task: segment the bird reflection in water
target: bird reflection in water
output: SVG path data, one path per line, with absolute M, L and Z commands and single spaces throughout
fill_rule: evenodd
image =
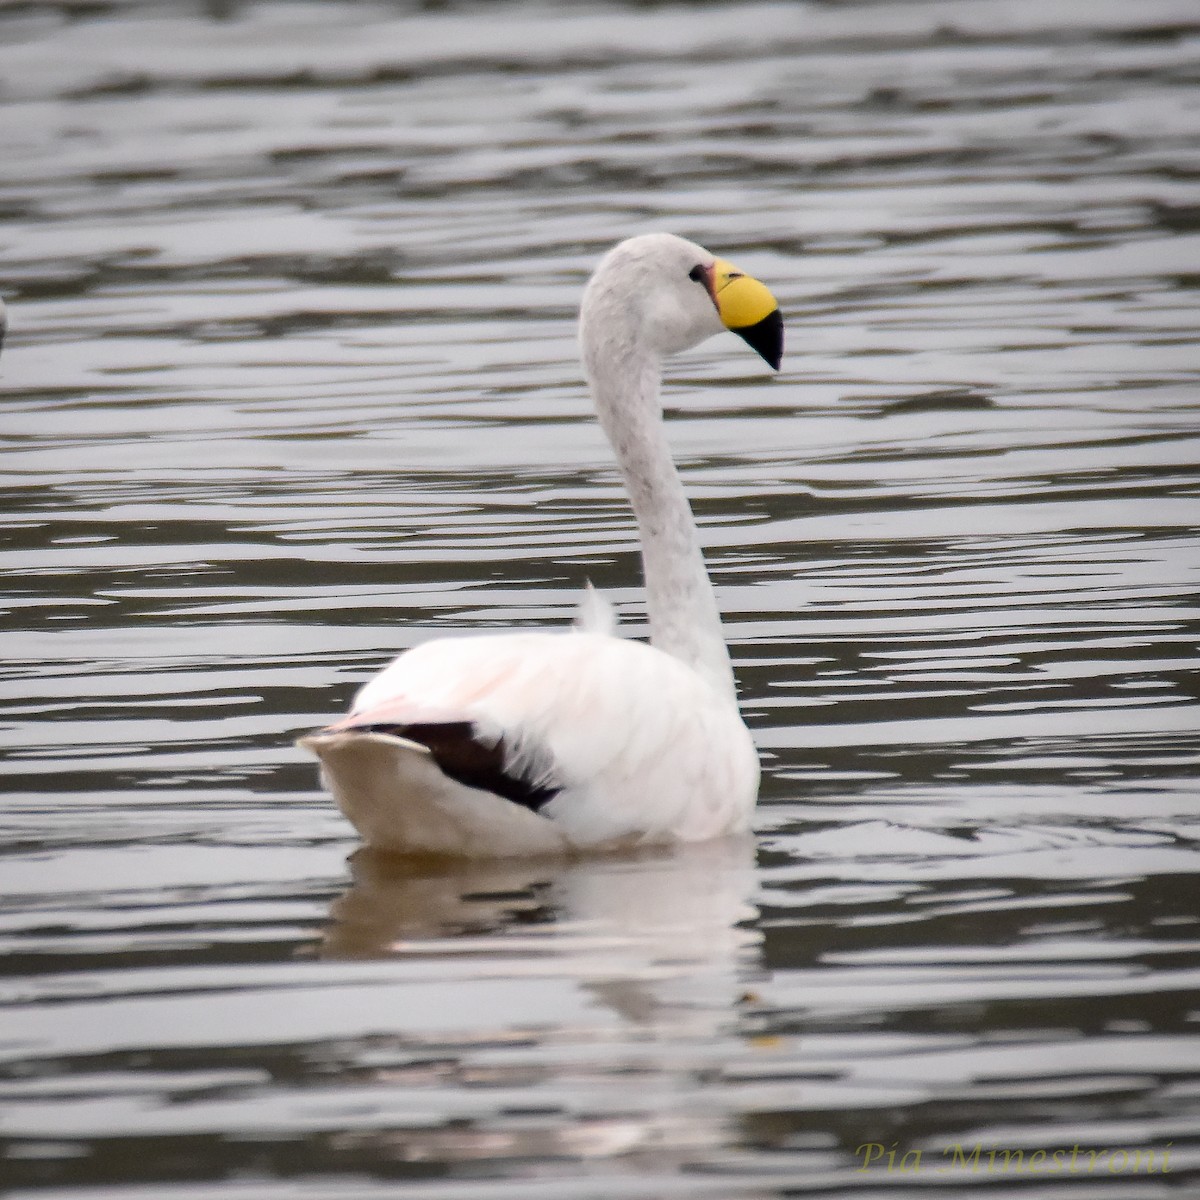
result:
M 599 1002 L 632 1022 L 654 1021 L 680 1003 L 689 1010 L 715 1005 L 727 1013 L 757 968 L 759 935 L 754 927 L 755 857 L 753 839 L 733 838 L 689 846 L 577 858 L 487 860 L 413 860 L 359 850 L 350 860 L 354 884 L 334 902 L 319 952 L 323 958 L 354 959 L 437 955 L 502 957 L 504 972 L 570 974 Z
M 759 941 L 749 922 L 754 919 L 755 853 L 752 838 L 729 838 L 696 845 L 573 858 L 459 860 L 395 857 L 364 849 L 349 858 L 354 884 L 334 902 L 319 954 L 328 959 L 372 959 L 407 953 L 506 953 L 525 948 L 532 954 L 575 955 L 629 955 L 643 964 L 744 966 Z
M 394 1011 L 394 1034 L 373 1041 L 368 1059 L 347 1065 L 346 1085 L 405 1092 L 415 1073 L 449 1105 L 444 1113 L 336 1133 L 333 1150 L 353 1162 L 363 1157 L 436 1169 L 436 1164 L 605 1161 L 623 1173 L 672 1171 L 714 1153 L 727 1137 L 726 1115 L 708 1105 L 679 1107 L 691 1076 L 737 1060 L 747 1051 L 746 993 L 760 973 L 755 851 L 752 839 L 730 839 L 655 851 L 556 860 L 422 861 L 392 858 L 361 849 L 351 860 L 353 884 L 333 905 L 319 954 L 326 959 L 384 959 L 421 976 L 432 959 L 444 987 L 479 995 L 466 1016 L 447 1013 L 443 1027 L 426 1033 L 415 1028 L 402 998 Z M 502 1000 L 505 986 L 533 984 L 539 997 L 558 997 L 559 1008 L 515 1009 Z M 592 1094 L 608 1079 L 610 1102 L 583 1115 L 570 1098 Z M 565 1062 L 554 1046 L 588 1045 L 588 1053 Z

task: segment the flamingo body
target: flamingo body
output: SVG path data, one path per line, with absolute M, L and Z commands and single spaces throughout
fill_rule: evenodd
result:
M 322 758 L 337 802 L 368 843 L 378 849 L 480 855 L 558 852 L 624 843 L 702 840 L 747 829 L 757 790 L 760 766 L 752 740 L 736 709 L 679 661 L 646 644 L 603 633 L 572 631 L 440 639 L 419 645 L 397 659 L 361 691 L 348 718 L 306 741 Z M 500 746 L 499 761 L 478 775 L 478 787 L 463 782 L 459 754 L 455 779 L 437 765 L 443 748 L 428 731 L 431 726 L 487 750 Z M 497 789 L 500 774 L 529 799 L 502 795 Z

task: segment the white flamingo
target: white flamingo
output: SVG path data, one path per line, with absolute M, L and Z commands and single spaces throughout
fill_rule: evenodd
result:
M 610 608 L 589 591 L 574 629 L 431 640 L 402 654 L 360 690 L 346 718 L 299 741 L 321 759 L 324 777 L 342 810 L 369 846 L 386 851 L 483 857 L 545 854 L 645 843 L 704 840 L 748 829 L 760 782 L 757 751 L 738 710 L 733 672 L 691 511 L 665 437 L 659 393 L 662 359 L 728 328 L 742 336 L 775 369 L 782 354 L 782 320 L 769 289 L 698 245 L 667 233 L 624 240 L 603 258 L 584 291 L 580 320 L 582 354 L 593 402 L 628 489 L 641 538 L 651 643 L 617 637 Z

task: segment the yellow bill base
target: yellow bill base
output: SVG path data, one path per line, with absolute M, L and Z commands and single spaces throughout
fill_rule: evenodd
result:
M 734 331 L 757 325 L 778 308 L 776 300 L 767 287 L 758 280 L 739 271 L 725 260 L 718 259 L 713 265 L 713 282 L 714 296 L 720 317 L 727 328 Z

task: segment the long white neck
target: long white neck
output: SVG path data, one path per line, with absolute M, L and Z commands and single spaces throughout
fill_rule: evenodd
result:
M 610 342 L 602 355 L 584 343 L 593 399 L 601 424 L 613 448 L 630 497 L 640 533 L 652 645 L 690 665 L 720 693 L 736 702 L 735 682 L 714 592 L 704 563 L 695 522 L 665 436 L 659 397 L 661 369 L 660 358 L 635 341 L 626 341 L 617 354 Z

